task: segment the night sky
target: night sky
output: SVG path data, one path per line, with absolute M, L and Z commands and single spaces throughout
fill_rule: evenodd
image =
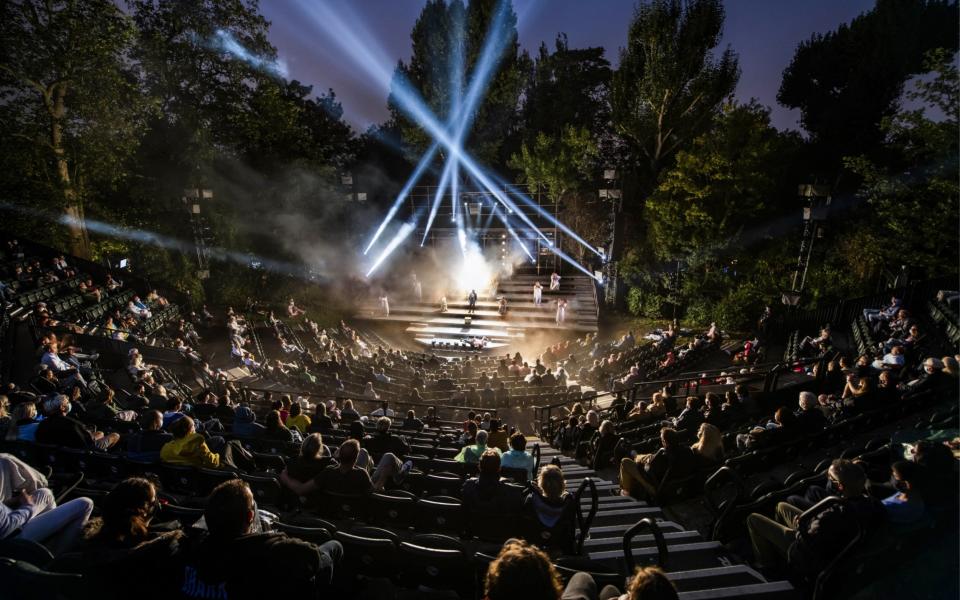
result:
M 772 108 L 773 124 L 782 129 L 799 129 L 798 114 L 777 105 L 776 96 L 783 70 L 788 64 L 798 43 L 816 32 L 826 32 L 872 8 L 874 0 L 726 0 L 726 22 L 721 47 L 728 45 L 739 55 L 742 74 L 736 92 L 738 99 L 745 101 L 752 97 Z M 387 118 L 386 98 L 382 91 L 355 71 L 321 30 L 315 29 L 294 10 L 289 0 L 262 0 L 261 10 L 272 23 L 270 38 L 289 68 L 291 77 L 312 85 L 318 93 L 332 87 L 343 105 L 345 118 L 360 131 Z M 603 46 L 611 63 L 616 65 L 620 48 L 625 45 L 628 25 L 636 4 L 631 0 L 512 0 L 520 20 L 518 27 L 521 46 L 533 55 L 543 40 L 552 48 L 557 32 L 566 32 L 571 47 Z M 424 4 L 424 0 L 308 0 L 312 2 L 340 3 L 349 6 L 379 47 L 391 58 L 407 60 L 411 51 L 409 33 Z

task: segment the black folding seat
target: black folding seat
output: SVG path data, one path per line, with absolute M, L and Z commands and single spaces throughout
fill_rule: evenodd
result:
M 421 586 L 435 590 L 455 590 L 462 596 L 468 595 L 473 585 L 472 576 L 474 566 L 467 560 L 467 554 L 457 540 L 443 536 L 424 535 L 416 536 L 409 542 L 399 543 L 399 556 L 401 585 L 413 588 Z
M 438 473 L 436 474 L 429 474 L 424 477 L 422 483 L 422 491 L 421 496 L 445 496 L 460 497 L 463 480 L 459 477 L 449 473 Z
M 155 521 L 160 522 L 165 522 L 174 520 L 179 521 L 184 528 L 190 527 L 200 519 L 203 515 L 204 510 L 201 508 L 186 507 L 168 503 L 161 503 L 159 514 Z
M 372 493 L 369 499 L 368 512 L 371 522 L 393 528 L 403 529 L 413 526 L 417 510 L 416 508 L 417 498 L 414 494 L 401 490 L 392 490 L 392 491 Z
M 321 527 L 303 527 L 277 521 L 272 525 L 275 530 L 285 533 L 290 536 L 294 537 L 319 545 L 331 540 L 334 536 L 329 530 Z
M 316 512 L 322 516 L 337 519 L 362 519 L 366 517 L 367 513 L 368 495 L 342 494 L 331 492 L 324 492 L 318 495 L 318 500 Z
M 355 579 L 360 576 L 384 577 L 395 580 L 397 576 L 398 552 L 395 536 L 367 537 L 363 535 L 339 531 L 334 534 L 334 539 L 340 542 L 344 549 L 344 555 L 351 559 L 342 561 L 335 571 L 335 585 L 348 589 L 356 589 Z M 369 535 L 377 535 L 372 531 L 363 531 Z
M 178 494 L 191 495 L 200 495 L 199 474 L 193 466 L 168 464 L 161 463 L 160 468 L 160 473 L 161 481 L 165 490 Z
M 258 506 L 264 506 L 277 507 L 281 505 L 281 487 L 277 478 L 273 476 L 265 476 L 246 474 L 242 474 L 241 478 L 247 482 L 253 494 Z
M 453 498 L 435 497 L 421 498 L 416 504 L 416 514 L 414 524 L 415 531 L 423 532 L 444 532 L 459 535 L 464 529 L 464 517 L 462 505 Z
M 237 478 L 236 474 L 228 470 L 224 470 L 209 468 L 196 468 L 195 473 L 196 478 L 195 480 L 197 488 L 193 493 L 202 496 L 207 496 L 220 484 Z

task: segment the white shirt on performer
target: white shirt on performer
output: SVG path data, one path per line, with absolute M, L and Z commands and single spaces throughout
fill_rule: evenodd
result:
M 561 276 L 554 272 L 551 276 L 550 291 L 555 290 L 559 288 Z
M 537 306 L 541 305 L 542 301 L 542 285 L 537 281 L 534 286 L 533 294 L 534 300 L 534 304 Z
M 380 298 L 380 306 L 385 316 L 389 316 L 390 312 L 388 297 L 385 295 Z

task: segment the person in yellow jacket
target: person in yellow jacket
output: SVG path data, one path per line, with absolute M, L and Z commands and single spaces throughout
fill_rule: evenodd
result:
M 175 438 L 163 446 L 160 453 L 161 461 L 167 463 L 199 467 L 218 468 L 220 464 L 220 456 L 209 449 L 203 436 L 195 431 L 194 421 L 189 417 L 183 416 L 168 427 Z
M 293 429 L 297 429 L 304 437 L 307 433 L 307 431 L 311 424 L 311 420 L 309 416 L 303 413 L 303 409 L 299 401 L 297 402 L 293 402 L 290 408 L 290 412 L 285 422 L 286 427 Z

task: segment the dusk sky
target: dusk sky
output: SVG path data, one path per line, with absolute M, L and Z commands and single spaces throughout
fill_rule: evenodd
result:
M 799 129 L 798 113 L 778 106 L 776 96 L 783 69 L 787 66 L 798 43 L 816 32 L 826 32 L 872 8 L 874 0 L 727 0 L 724 36 L 721 47 L 729 46 L 739 55 L 742 74 L 736 92 L 737 98 L 745 101 L 752 97 L 772 108 L 773 124 L 782 129 Z M 313 86 L 317 93 L 331 87 L 342 102 L 346 119 L 360 131 L 387 118 L 386 94 L 354 67 L 322 29 L 314 26 L 292 7 L 294 3 L 287 0 L 262 0 L 261 11 L 272 23 L 270 38 L 289 69 L 291 77 Z M 558 32 L 566 32 L 571 47 L 604 46 L 608 60 L 616 67 L 620 48 L 625 45 L 628 25 L 636 4 L 631 0 L 512 0 L 520 21 L 518 27 L 521 46 L 533 55 L 543 40 L 551 47 Z M 370 34 L 370 44 L 392 60 L 408 60 L 411 50 L 409 34 L 425 2 L 421 0 L 307 0 L 350 7 L 349 21 Z

